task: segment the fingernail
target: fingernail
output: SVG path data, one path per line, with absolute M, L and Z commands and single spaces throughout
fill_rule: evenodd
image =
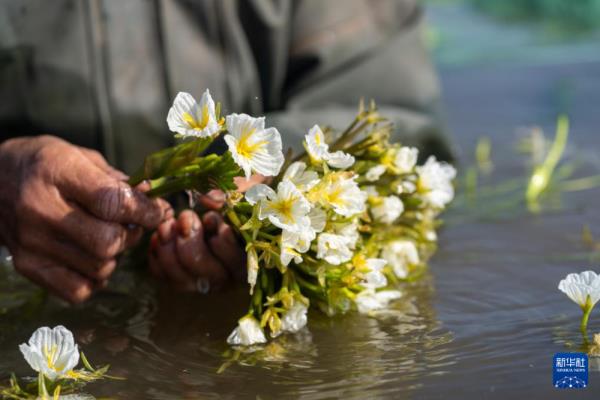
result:
M 158 234 L 159 240 L 161 244 L 167 244 L 172 238 L 172 232 L 173 234 L 172 227 L 172 223 L 167 226 L 164 225 L 164 224 L 160 226 L 158 230 Z
M 207 193 L 208 198 L 209 197 L 213 200 L 217 202 L 221 202 L 225 200 L 225 196 L 224 193 L 218 190 L 213 190 Z
M 198 218 L 194 218 L 194 220 L 192 224 L 192 233 L 196 233 L 200 230 L 201 226 L 200 220 Z
M 165 220 L 170 219 L 174 217 L 174 212 L 173 208 L 170 208 L 166 210 L 164 217 Z

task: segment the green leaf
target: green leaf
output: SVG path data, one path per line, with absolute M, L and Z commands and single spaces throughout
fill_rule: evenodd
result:
M 91 372 L 95 372 L 95 370 L 91 365 L 86 357 L 83 352 L 80 352 L 80 357 L 83 364 L 86 369 L 87 369 Z
M 134 186 L 147 179 L 151 180 L 163 177 L 171 174 L 177 170 L 193 162 L 195 158 L 199 155 L 213 142 L 213 138 L 196 138 L 198 139 L 189 140 L 175 146 L 161 150 L 147 156 L 142 166 L 129 180 L 130 185 Z
M 203 157 L 198 157 L 187 165 L 182 167 L 170 176 L 166 176 L 156 181 L 152 182 L 152 189 L 146 194 L 155 197 L 164 196 L 186 190 L 194 190 L 203 193 L 205 193 L 212 189 L 220 189 L 224 191 L 235 190 L 236 186 L 232 178 L 240 174 L 240 170 L 233 160 L 229 152 L 222 155 L 211 154 Z

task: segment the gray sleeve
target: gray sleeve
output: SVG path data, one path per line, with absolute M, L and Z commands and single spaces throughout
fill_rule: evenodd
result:
M 375 100 L 383 115 L 395 123 L 394 137 L 407 144 L 418 145 L 427 153 L 436 153 L 442 158 L 450 158 L 448 143 L 442 132 L 440 113 L 440 92 L 437 77 L 423 39 L 423 12 L 415 0 L 348 0 L 342 8 L 337 2 L 301 1 L 294 11 L 287 80 L 284 95 L 288 111 L 271 113 L 269 117 L 298 146 L 299 140 L 310 126 L 317 123 L 342 129 L 353 119 L 361 98 Z

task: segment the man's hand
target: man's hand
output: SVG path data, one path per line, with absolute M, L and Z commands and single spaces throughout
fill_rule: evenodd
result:
M 159 228 L 152 236 L 149 255 L 151 272 L 159 279 L 168 281 L 174 288 L 184 291 L 195 291 L 206 292 L 220 289 L 229 281 L 243 281 L 246 275 L 246 254 L 230 226 L 225 223 L 221 215 L 214 211 L 222 208 L 225 202 L 225 194 L 219 190 L 213 190 L 206 194 L 198 196 L 197 201 L 205 208 L 214 210 L 204 214 L 202 219 L 192 210 L 184 210 L 177 219 L 169 218 L 161 224 Z M 234 178 L 239 191 L 243 192 L 258 183 L 264 182 L 265 178 L 259 175 L 254 175 L 248 181 L 244 178 Z
M 128 178 L 122 173 L 110 167 L 98 152 L 75 146 L 52 136 L 13 139 L 0 144 L 0 242 L 8 247 L 17 271 L 31 280 L 71 303 L 78 303 L 88 298 L 95 288 L 102 287 L 115 268 L 117 255 L 138 241 L 142 233 L 142 228 L 156 228 L 169 210 L 168 204 L 163 200 L 147 198 L 141 190 L 132 188 L 124 182 Z
M 162 223 L 151 239 L 150 252 L 150 270 L 158 278 L 169 283 L 178 290 L 207 292 L 211 290 L 218 290 L 231 281 L 243 281 L 246 272 L 245 259 L 245 253 L 242 246 L 237 240 L 231 227 L 224 222 L 220 214 L 214 211 L 207 212 L 202 219 L 192 210 L 184 210 L 177 219 L 171 218 Z

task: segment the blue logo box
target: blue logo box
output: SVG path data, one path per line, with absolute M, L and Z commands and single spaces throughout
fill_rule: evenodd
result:
M 556 353 L 553 358 L 553 383 L 555 388 L 567 389 L 578 388 L 585 388 L 588 384 L 588 357 L 586 353 Z

